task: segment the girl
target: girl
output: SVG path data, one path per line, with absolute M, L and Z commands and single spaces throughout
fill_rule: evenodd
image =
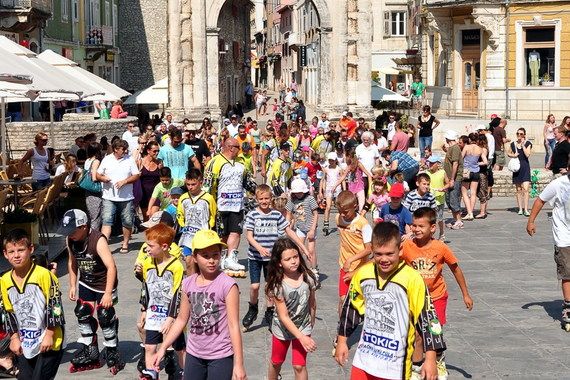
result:
M 335 186 L 340 186 L 347 179 L 347 186 L 348 190 L 356 195 L 358 200 L 359 212 L 363 210 L 365 203 L 365 186 L 363 174 L 366 174 L 368 178 L 372 178 L 372 175 L 356 157 L 354 151 L 351 151 L 346 154 L 346 168 Z
M 532 148 L 532 143 L 526 139 L 526 130 L 520 127 L 517 131 L 517 140 L 512 142 L 509 146 L 510 148 L 507 153 L 509 157 L 514 158 L 518 157 L 520 162 L 520 168 L 518 172 L 513 173 L 512 180 L 516 187 L 516 193 L 517 203 L 519 208 L 518 215 L 530 216 L 530 212 L 528 211 L 529 201 L 529 190 L 531 179 L 531 173 L 529 161 Z
M 553 129 L 557 127 L 555 123 L 555 118 L 553 114 L 549 114 L 546 120 L 543 131 L 545 150 L 546 150 L 545 161 L 545 165 L 547 165 L 554 149 L 556 142 Z
M 323 177 L 320 182 L 320 187 L 319 198 L 325 199 L 326 203 L 323 226 L 323 232 L 325 236 L 328 236 L 329 230 L 329 220 L 331 208 L 334 200 L 341 190 L 341 189 L 337 184 L 339 178 L 342 172 L 338 164 L 336 152 L 331 152 L 327 154 L 328 166 L 323 168 Z
M 477 145 L 478 135 L 474 133 L 470 133 L 467 143 L 462 150 L 463 164 L 462 197 L 468 214 L 462 219 L 467 220 L 473 220 L 474 218 L 473 213 L 477 197 L 476 196 L 480 180 L 481 166 L 485 167 L 488 165 L 487 156 L 481 147 Z
M 373 192 L 369 195 L 367 203 L 364 207 L 360 213 L 364 217 L 367 211 L 374 207 L 372 211 L 373 222 L 376 224 L 381 222 L 382 220 L 379 215 L 380 210 L 382 206 L 390 202 L 390 198 L 388 194 L 385 181 L 378 180 L 373 182 Z
M 405 193 L 407 194 L 410 191 L 409 184 L 405 181 L 403 173 L 399 172 L 399 173 L 394 174 L 394 183 L 400 183 L 403 185 Z
M 310 336 L 315 322 L 316 308 L 315 288 L 316 280 L 314 274 L 308 268 L 296 245 L 292 240 L 286 238 L 277 240 L 272 250 L 271 260 L 268 266 L 268 273 L 266 287 L 266 295 L 274 299 L 276 311 L 271 324 L 272 340 L 271 362 L 269 366 L 268 380 L 277 380 L 280 376 L 281 367 L 286 357 L 289 346 L 292 344 L 292 362 L 296 380 L 303 380 L 308 379 L 308 373 L 306 367 L 306 353 L 316 351 L 316 343 Z
M 159 371 L 161 359 L 164 357 L 166 349 L 171 346 L 186 327 L 188 333 L 184 368 L 185 378 L 199 379 L 246 380 L 246 375 L 243 363 L 243 350 L 239 322 L 239 291 L 236 282 L 220 270 L 221 250 L 227 247 L 213 230 L 200 230 L 195 235 L 192 242 L 192 252 L 195 262 L 195 273 L 183 280 L 180 309 L 176 319 L 169 329 L 160 348 L 154 357 L 153 363 L 155 370 Z

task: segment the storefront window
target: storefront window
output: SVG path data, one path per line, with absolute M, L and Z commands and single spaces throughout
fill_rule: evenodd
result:
M 555 79 L 555 27 L 542 27 L 540 28 L 526 28 L 524 31 L 525 35 L 524 42 L 524 63 L 526 66 L 526 78 L 525 82 L 527 86 L 553 86 Z

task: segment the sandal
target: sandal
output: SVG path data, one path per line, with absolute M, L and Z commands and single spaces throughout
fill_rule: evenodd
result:
M 129 252 L 129 248 L 127 247 L 121 247 L 119 251 L 121 254 L 125 254 Z
M 455 223 L 450 227 L 450 228 L 454 230 L 455 230 L 459 229 L 464 228 L 464 223 L 460 221 L 459 221 Z
M 479 214 L 474 217 L 476 219 L 485 219 L 487 218 L 487 214 Z

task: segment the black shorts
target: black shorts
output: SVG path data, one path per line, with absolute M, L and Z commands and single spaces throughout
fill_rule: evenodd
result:
M 244 217 L 242 211 L 238 212 L 223 211 L 219 212 L 220 220 L 222 224 L 222 229 L 225 237 L 231 233 L 236 233 L 241 234 L 243 229 L 243 221 Z
M 86 302 L 94 302 L 98 304 L 101 300 L 104 294 L 104 290 L 103 292 L 96 291 L 88 288 L 80 283 L 78 287 L 78 298 Z M 113 306 L 118 302 L 118 298 L 117 289 L 113 289 Z
M 18 356 L 18 368 L 19 370 L 18 379 L 41 380 L 48 380 L 55 379 L 58 370 L 63 356 L 63 349 L 56 351 L 51 350 L 41 353 L 30 359 L 25 358 L 23 355 Z
M 145 344 L 153 345 L 157 345 L 163 342 L 163 334 L 158 331 L 150 330 L 145 330 Z M 183 350 L 185 347 L 185 340 L 184 333 L 181 333 L 172 345 L 173 349 L 177 351 Z

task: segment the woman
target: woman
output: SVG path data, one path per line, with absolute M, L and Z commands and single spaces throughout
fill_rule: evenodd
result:
M 462 219 L 467 220 L 474 220 L 473 212 L 477 196 L 477 189 L 479 184 L 481 168 L 480 167 L 481 165 L 486 166 L 488 165 L 487 155 L 477 143 L 478 141 L 478 134 L 474 133 L 471 133 L 468 138 L 462 151 L 463 163 L 462 197 L 467 210 L 467 215 Z
M 479 200 L 480 204 L 480 210 L 479 214 L 475 216 L 475 219 L 485 219 L 487 216 L 486 208 L 487 210 L 487 202 L 489 199 L 489 185 L 487 173 L 488 173 L 489 165 L 482 165 L 482 158 L 480 164 L 480 174 L 479 187 L 477 192 L 477 196 Z M 484 134 L 478 136 L 477 144 L 483 151 L 482 157 L 488 157 L 488 141 Z
M 146 145 L 144 149 L 145 154 L 140 163 L 139 168 L 141 174 L 140 176 L 140 180 L 142 191 L 141 199 L 139 205 L 141 209 L 144 220 L 148 220 L 147 212 L 149 207 L 149 202 L 155 187 L 160 181 L 159 169 L 162 168 L 162 163 L 157 158 L 159 151 L 159 144 L 154 140 L 150 140 Z
M 64 185 L 67 186 L 74 184 L 77 178 L 77 173 L 80 173 L 81 171 L 77 164 L 77 158 L 74 154 L 69 154 L 66 158 L 64 163 L 60 165 L 56 168 L 55 175 L 56 177 L 64 173 L 67 175 L 64 181 Z
M 564 127 L 566 131 L 570 130 L 570 116 L 565 116 L 560 126 Z
M 306 108 L 303 101 L 299 99 L 298 104 L 296 111 L 296 115 L 297 119 L 296 120 L 302 119 L 304 122 L 306 119 Z
M 106 155 L 110 153 L 111 151 L 111 147 L 108 140 L 107 136 L 102 136 L 100 140 L 101 149 L 101 153 L 102 155 Z
M 509 145 L 509 149 L 508 156 L 512 158 L 518 158 L 520 162 L 520 169 L 513 174 L 512 180 L 516 187 L 516 191 L 517 203 L 519 208 L 518 215 L 530 216 L 530 212 L 528 211 L 529 201 L 529 191 L 531 176 L 529 158 L 531 154 L 532 147 L 532 143 L 526 139 L 526 130 L 520 127 L 517 131 L 517 140 Z
M 418 119 L 417 129 L 419 130 L 419 149 L 420 153 L 423 157 L 425 147 L 428 146 L 431 148 L 433 140 L 433 130 L 439 126 L 440 122 L 435 116 L 431 114 L 431 108 L 428 104 L 423 107 L 423 113 Z
M 97 192 L 85 191 L 87 209 L 89 216 L 91 229 L 100 231 L 102 220 L 102 203 L 101 192 Z M 92 181 L 97 182 L 96 173 L 102 159 L 102 145 L 96 142 L 92 142 L 87 147 L 87 160 L 85 161 L 84 168 L 86 171 L 85 175 L 91 175 Z
M 46 146 L 48 142 L 48 135 L 42 131 L 36 134 L 34 142 L 35 147 L 28 150 L 19 162 L 18 173 L 23 173 L 23 166 L 26 162 L 30 161 L 32 169 L 32 179 L 36 181 L 31 185 L 34 191 L 47 187 L 51 182 L 50 175 L 51 159 Z
M 546 120 L 543 131 L 545 151 L 546 151 L 545 158 L 545 166 L 547 165 L 552 154 L 556 141 L 554 134 L 554 128 L 557 127 L 555 123 L 555 118 L 553 114 L 549 114 Z
M 263 107 L 266 103 L 266 99 L 261 90 L 258 90 L 254 98 L 256 109 L 256 119 L 259 119 L 260 116 L 264 115 Z
M 121 100 L 116 100 L 118 101 L 115 101 L 111 110 L 111 118 L 114 119 L 125 118 L 128 116 L 128 112 L 125 112 L 122 107 L 123 103 Z

